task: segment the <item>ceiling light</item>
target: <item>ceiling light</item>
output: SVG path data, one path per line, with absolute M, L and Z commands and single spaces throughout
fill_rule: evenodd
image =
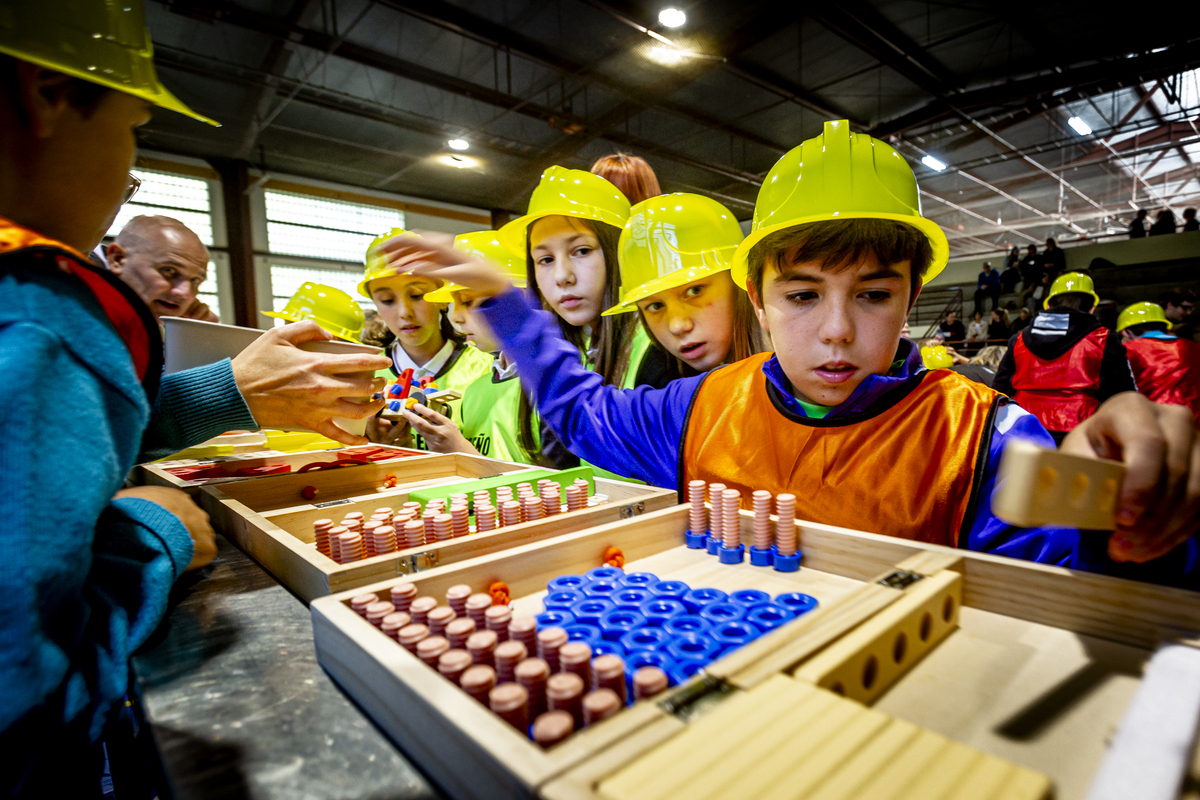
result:
M 947 165 L 933 156 L 927 154 L 921 160 L 923 164 L 932 169 L 939 172 L 945 170 Z
M 1068 125 L 1081 136 L 1087 136 L 1092 134 L 1092 130 L 1079 116 L 1074 116 L 1068 119 Z
M 682 26 L 686 23 L 686 15 L 682 10 L 672 7 L 668 7 L 660 11 L 658 18 L 659 22 L 664 26 L 668 28 L 678 28 Z
M 685 51 L 674 48 L 655 46 L 650 48 L 646 51 L 649 58 L 661 64 L 668 66 L 673 66 L 678 64 L 686 58 L 689 54 Z
M 452 139 L 447 142 L 447 144 L 452 150 L 464 151 L 469 148 L 469 142 L 463 139 Z

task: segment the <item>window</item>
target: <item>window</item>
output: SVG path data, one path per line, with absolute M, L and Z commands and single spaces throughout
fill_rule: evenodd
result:
M 133 217 L 141 215 L 160 215 L 177 219 L 194 232 L 208 248 L 214 245 L 210 188 L 207 180 L 154 170 L 136 169 L 130 171 L 142 181 L 135 197 L 120 209 L 106 236 L 114 238 Z M 198 298 L 220 317 L 217 268 L 210 259 L 206 281 L 199 287 Z
M 294 292 L 306 281 L 332 286 L 348 293 L 366 310 L 374 310 L 374 303 L 358 294 L 357 287 L 363 276 L 363 257 L 372 240 L 396 227 L 404 227 L 404 212 L 381 207 L 313 197 L 296 193 L 268 190 L 264 194 L 267 222 L 268 247 L 272 256 L 270 267 L 273 306 L 275 311 L 281 311 Z
M 385 208 L 317 198 L 279 191 L 266 191 L 265 196 L 269 249 L 272 254 L 291 255 L 361 265 L 365 251 L 374 238 L 404 224 L 404 212 Z

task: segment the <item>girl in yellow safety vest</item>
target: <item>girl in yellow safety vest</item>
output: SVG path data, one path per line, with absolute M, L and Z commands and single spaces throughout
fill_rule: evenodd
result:
M 739 289 L 730 277 L 731 257 L 744 237 L 735 216 L 719 202 L 695 194 L 677 193 L 652 198 L 634 206 L 619 241 L 621 282 L 620 303 L 604 312 L 605 316 L 637 311 L 652 343 L 670 356 L 669 375 L 673 378 L 692 376 L 764 351 L 764 337 L 747 294 Z
M 409 369 L 413 370 L 413 383 L 428 375 L 440 390 L 453 389 L 461 392 L 477 378 L 488 372 L 492 359 L 490 355 L 472 346 L 451 325 L 444 304 L 430 302 L 425 296 L 441 287 L 441 281 L 400 271 L 372 252 L 375 247 L 392 237 L 407 233 L 400 228 L 374 240 L 366 254 L 366 272 L 358 287 L 360 294 L 373 300 L 381 318 L 396 339 L 385 351 L 392 361 L 390 381 Z M 368 420 L 367 435 L 372 441 L 396 444 L 408 435 L 407 426 L 396 425 L 378 417 Z M 460 413 L 461 400 L 449 401 L 453 417 Z M 417 447 L 425 447 L 418 435 Z

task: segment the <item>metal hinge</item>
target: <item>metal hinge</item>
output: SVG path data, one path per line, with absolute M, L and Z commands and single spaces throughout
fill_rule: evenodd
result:
M 621 519 L 628 519 L 645 513 L 645 504 L 643 500 L 638 502 L 625 505 L 620 508 L 619 513 Z
M 724 679 L 705 676 L 704 678 L 675 692 L 658 704 L 664 711 L 686 722 L 703 713 L 736 691 L 735 687 Z
M 327 508 L 335 506 L 343 505 L 352 503 L 352 500 L 348 499 L 343 499 L 341 500 L 336 500 L 317 503 L 313 504 L 314 508 Z
M 904 570 L 895 570 L 877 581 L 880 584 L 888 587 L 902 590 L 911 585 L 923 579 L 923 576 L 915 572 Z

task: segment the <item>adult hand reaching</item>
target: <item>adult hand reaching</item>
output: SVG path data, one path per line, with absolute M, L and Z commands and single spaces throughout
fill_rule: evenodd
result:
M 1187 407 L 1156 404 L 1136 392 L 1126 392 L 1114 396 L 1101 405 L 1095 414 L 1072 431 L 1063 442 L 1061 451 L 1122 461 L 1126 467 L 1126 475 L 1116 509 L 1117 529 L 1109 539 L 1108 554 L 1114 561 L 1143 563 L 1161 557 L 1188 539 L 1200 526 L 1200 440 L 1197 436 L 1193 417 Z
M 348 445 L 366 444 L 367 438 L 349 433 L 334 423 L 333 418 L 361 419 L 377 413 L 384 405 L 383 398 L 353 403 L 354 398 L 370 398 L 384 389 L 385 380 L 373 376 L 376 371 L 387 368 L 391 362 L 385 355 L 338 355 L 305 351 L 296 346 L 306 341 L 329 340 L 334 337 L 310 320 L 271 329 L 233 359 L 232 366 L 237 386 L 260 427 L 303 427 Z

